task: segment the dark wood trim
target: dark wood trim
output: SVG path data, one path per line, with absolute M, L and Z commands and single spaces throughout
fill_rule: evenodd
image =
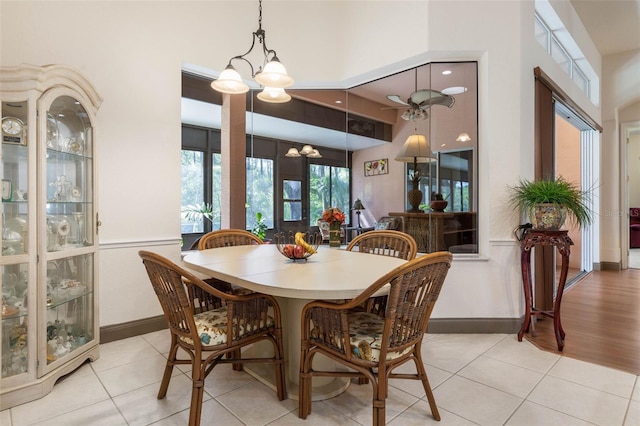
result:
M 555 174 L 555 116 L 553 94 L 553 90 L 542 81 L 536 78 L 535 83 L 535 116 L 534 139 L 534 179 L 555 179 Z M 553 268 L 546 267 L 546 265 L 553 265 L 555 254 L 555 247 L 544 246 L 536 248 L 536 252 L 541 254 L 535 257 L 533 268 L 534 272 L 535 306 L 546 311 L 553 309 L 553 298 L 555 278 L 555 272 Z
M 594 263 L 594 271 L 621 271 L 622 267 L 621 262 L 602 262 L 598 263 Z
M 152 332 L 168 328 L 167 322 L 163 314 L 154 317 L 138 320 L 112 325 L 100 327 L 100 343 L 102 344 Z
M 478 333 L 492 333 L 515 334 L 520 330 L 523 318 L 444 318 L 440 319 L 434 318 L 430 319 L 427 332 L 433 334 Z
M 534 75 L 537 81 L 539 81 L 546 86 L 552 91 L 554 96 L 561 100 L 563 104 L 570 108 L 588 124 L 601 133 L 603 132 L 603 127 L 599 124 L 582 109 L 547 75 L 542 71 L 540 67 L 534 67 Z

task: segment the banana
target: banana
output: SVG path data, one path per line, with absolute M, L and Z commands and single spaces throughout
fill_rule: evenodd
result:
M 295 243 L 300 246 L 304 247 L 305 251 L 309 253 L 313 254 L 317 252 L 311 245 L 306 242 L 304 238 L 305 234 L 301 232 L 296 232 L 295 237 Z

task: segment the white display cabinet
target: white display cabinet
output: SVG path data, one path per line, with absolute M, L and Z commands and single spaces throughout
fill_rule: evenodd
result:
M 0 410 L 39 398 L 49 393 L 58 379 L 76 369 L 87 360 L 95 360 L 98 356 L 98 330 L 97 233 L 98 217 L 95 182 L 95 116 L 102 100 L 88 81 L 81 75 L 68 67 L 56 65 L 0 67 L 0 93 L 2 124 L 2 148 L 0 152 L 0 173 L 2 177 L 2 252 L 0 259 L 2 298 Z

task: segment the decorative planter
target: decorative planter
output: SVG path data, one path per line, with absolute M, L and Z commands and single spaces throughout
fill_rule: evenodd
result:
M 444 212 L 444 210 L 447 206 L 449 201 L 445 200 L 432 200 L 430 204 L 431 210 L 435 212 Z
M 419 189 L 413 189 L 409 191 L 408 192 L 407 196 L 409 204 L 413 207 L 412 208 L 409 212 L 423 212 L 419 208 L 420 203 L 422 202 L 423 194 Z
M 534 229 L 541 230 L 559 230 L 563 225 L 566 219 L 567 211 L 565 207 L 554 204 L 541 204 L 534 207 L 530 212 L 530 220 Z
M 340 247 L 340 230 L 341 224 L 338 222 L 331 222 L 330 224 L 330 228 L 329 243 L 330 247 Z

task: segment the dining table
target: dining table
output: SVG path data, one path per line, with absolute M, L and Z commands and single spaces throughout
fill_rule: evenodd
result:
M 333 300 L 338 301 L 352 299 L 376 281 L 380 277 L 405 263 L 404 259 L 362 253 L 323 245 L 317 248 L 317 252 L 304 260 L 291 260 L 281 254 L 275 244 L 263 244 L 215 248 L 190 252 L 182 259 L 187 268 L 250 290 L 274 296 L 280 305 L 282 321 L 288 397 L 297 400 L 300 363 L 301 311 L 306 304 L 315 300 Z M 318 377 L 313 380 L 312 400 L 316 401 L 331 398 L 343 392 L 349 385 L 348 378 Z M 275 375 L 272 367 L 265 364 L 246 364 L 244 370 L 266 385 L 275 390 Z M 335 361 L 317 354 L 313 366 L 317 369 L 336 369 Z M 268 342 L 260 342 L 247 350 L 262 352 L 274 350 Z M 385 285 L 380 292 L 388 291 Z

